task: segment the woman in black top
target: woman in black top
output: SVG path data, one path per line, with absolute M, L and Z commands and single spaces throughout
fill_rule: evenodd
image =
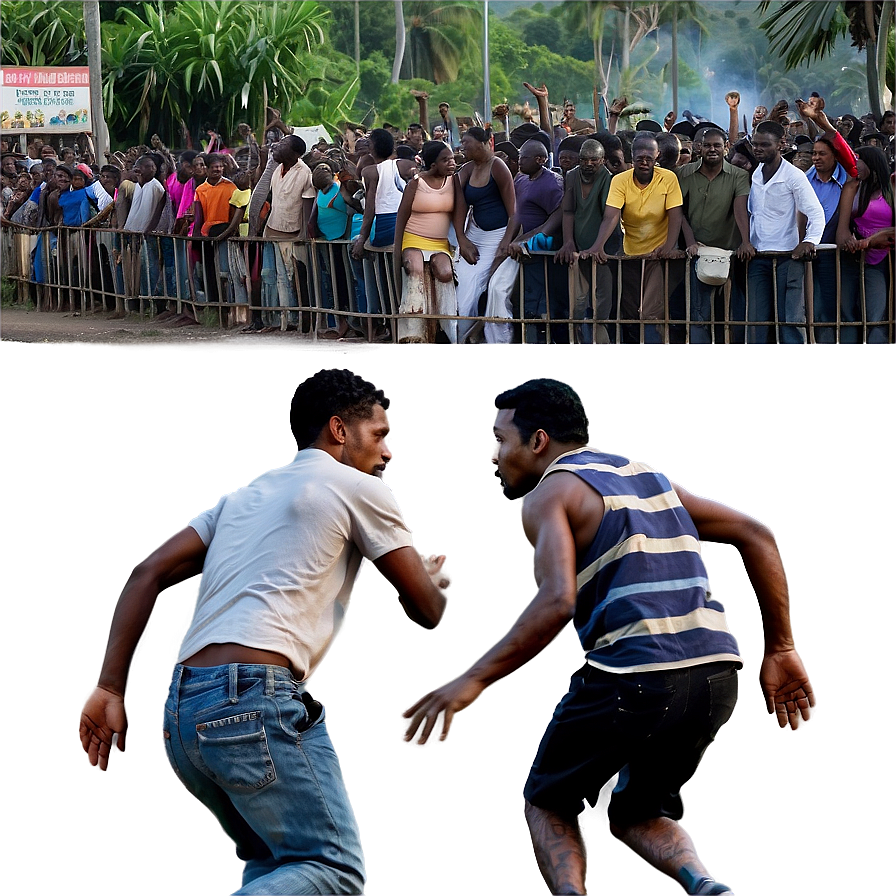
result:
M 479 297 L 486 289 L 490 275 L 506 254 L 506 247 L 513 235 L 506 232 L 508 220 L 515 210 L 515 196 L 512 176 L 506 164 L 493 153 L 490 138 L 482 128 L 472 127 L 464 133 L 461 142 L 467 161 L 456 174 L 454 222 L 460 258 L 456 266 L 458 315 L 469 317 L 477 317 Z M 458 322 L 458 341 L 462 342 L 474 323 L 471 319 Z

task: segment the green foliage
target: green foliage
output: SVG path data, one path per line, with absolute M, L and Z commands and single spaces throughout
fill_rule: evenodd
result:
M 0 300 L 3 306 L 12 306 L 15 302 L 17 291 L 17 286 L 16 282 L 8 278 L 4 277 L 0 281 Z
M 167 8 L 144 2 L 138 9 L 121 8 L 116 19 L 121 28 L 104 43 L 111 62 L 117 63 L 113 83 L 106 82 L 106 102 L 110 112 L 110 129 L 116 132 L 113 116 L 130 108 L 130 117 L 118 122 L 126 127 L 138 120 L 137 136 L 159 129 L 168 135 L 185 126 L 192 134 L 210 125 L 229 135 L 241 119 L 259 127 L 263 122 L 265 100 L 282 109 L 292 107 L 314 82 L 329 80 L 329 71 L 346 72 L 319 50 L 326 38 L 321 24 L 327 14 L 312 2 L 268 3 L 232 3 L 221 0 L 186 1 Z M 123 38 L 128 43 L 126 52 L 110 45 Z M 115 100 L 115 94 L 123 95 L 119 104 Z
M 760 28 L 768 37 L 769 49 L 781 56 L 789 69 L 825 56 L 831 52 L 838 38 L 847 33 L 849 22 L 841 2 L 815 2 L 807 3 L 802 0 L 790 0 L 781 4 L 760 22 Z M 764 13 L 769 11 L 772 3 L 762 2 L 759 10 Z
M 86 46 L 81 2 L 76 3 L 53 0 L 49 2 L 34 2 L 3 2 L 3 15 L 2 65 L 42 66 L 55 65 L 86 65 Z
M 360 57 L 362 62 L 369 59 L 375 53 L 379 53 L 391 60 L 395 51 L 395 25 L 391 2 L 383 0 L 358 0 Z M 319 5 L 327 11 L 330 17 L 331 24 L 328 30 L 333 49 L 354 59 L 354 26 L 355 0 L 330 0 L 330 2 L 320 2 Z

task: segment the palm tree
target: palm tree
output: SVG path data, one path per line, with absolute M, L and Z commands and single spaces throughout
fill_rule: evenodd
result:
M 597 108 L 597 95 L 606 96 L 608 88 L 608 72 L 604 71 L 603 54 L 603 36 L 606 26 L 608 13 L 619 8 L 619 4 L 597 0 L 566 0 L 562 4 L 562 14 L 569 32 L 585 31 L 592 43 L 594 66 L 594 77 L 593 86 L 595 97 L 595 115 Z
M 466 0 L 446 0 L 442 2 L 410 2 L 406 4 L 396 0 L 396 51 L 392 83 L 397 83 L 398 76 L 403 72 L 409 78 L 422 78 L 437 84 L 456 81 L 461 67 L 475 64 L 478 60 L 482 28 L 482 4 Z M 410 52 L 405 52 L 406 43 Z
M 659 18 L 661 23 L 669 23 L 671 27 L 671 36 L 672 40 L 670 66 L 672 93 L 672 106 L 677 118 L 678 112 L 679 65 L 678 52 L 678 46 L 679 26 L 682 21 L 689 21 L 697 25 L 704 34 L 708 33 L 706 26 L 703 21 L 704 10 L 701 3 L 689 0 L 685 2 L 670 2 L 662 4 Z
M 893 41 L 894 6 L 892 2 L 801 2 L 789 0 L 774 8 L 770 0 L 763 0 L 758 7 L 762 13 L 769 13 L 759 25 L 768 38 L 770 48 L 782 54 L 788 70 L 817 58 L 822 58 L 830 53 L 838 39 L 849 33 L 855 46 L 865 51 L 868 94 L 871 111 L 878 117 L 884 112 L 883 99 L 887 77 L 887 48 Z
M 394 0 L 396 28 L 396 45 L 391 82 L 393 84 L 397 84 L 399 79 L 400 73 L 405 51 L 406 35 L 404 16 L 403 4 L 402 0 Z

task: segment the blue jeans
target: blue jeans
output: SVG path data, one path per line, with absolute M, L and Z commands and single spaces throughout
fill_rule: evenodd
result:
M 805 262 L 785 256 L 755 258 L 749 263 L 747 305 L 749 321 L 775 321 L 774 295 L 777 288 L 777 318 L 780 343 L 797 344 L 806 342 L 806 312 L 803 288 Z M 766 343 L 768 335 L 769 326 L 750 326 L 748 330 L 748 343 Z M 799 326 L 784 326 L 785 323 Z
M 836 252 L 831 250 L 821 250 L 812 264 L 813 272 L 813 318 L 816 323 L 836 324 L 838 318 Z M 815 343 L 835 343 L 837 339 L 837 331 L 835 325 L 815 328 Z
M 275 307 L 284 306 L 295 309 L 299 305 L 295 277 L 295 268 L 290 248 L 285 259 L 279 241 L 264 242 L 262 269 L 262 305 L 266 307 Z M 262 316 L 266 325 L 278 326 L 281 322 L 280 312 L 271 312 L 265 311 Z M 289 311 L 288 322 L 295 325 L 298 321 L 298 313 Z
M 886 257 L 876 265 L 864 264 L 864 310 L 862 306 L 862 289 L 859 256 L 841 252 L 841 299 L 842 321 L 847 322 L 857 322 L 859 326 L 846 326 L 841 329 L 841 342 L 857 343 L 863 340 L 862 320 L 868 325 L 864 340 L 870 343 L 886 343 L 888 339 L 888 329 L 886 325 L 871 326 L 886 319 L 888 315 L 889 287 L 889 263 Z
M 239 894 L 354 894 L 363 892 L 364 868 L 358 832 L 337 759 L 325 727 L 323 706 L 312 700 L 287 669 L 277 666 L 232 664 L 207 668 L 176 666 L 165 710 L 164 735 L 169 760 L 184 786 L 211 810 L 236 845 L 237 855 L 246 862 Z

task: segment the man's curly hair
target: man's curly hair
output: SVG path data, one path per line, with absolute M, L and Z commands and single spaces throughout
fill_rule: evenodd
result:
M 374 407 L 378 404 L 387 410 L 390 402 L 383 392 L 370 383 L 346 369 L 331 369 L 320 371 L 299 385 L 292 400 L 290 412 L 290 425 L 299 450 L 310 447 L 333 416 L 338 416 L 345 422 L 360 419 L 368 419 L 372 416 Z
M 559 442 L 579 444 L 588 444 L 588 420 L 581 401 L 576 392 L 567 384 L 551 379 L 533 379 L 515 388 L 499 394 L 495 400 L 495 405 L 498 410 L 514 409 L 513 422 L 523 442 L 528 442 L 535 430 L 542 429 L 553 439 Z

